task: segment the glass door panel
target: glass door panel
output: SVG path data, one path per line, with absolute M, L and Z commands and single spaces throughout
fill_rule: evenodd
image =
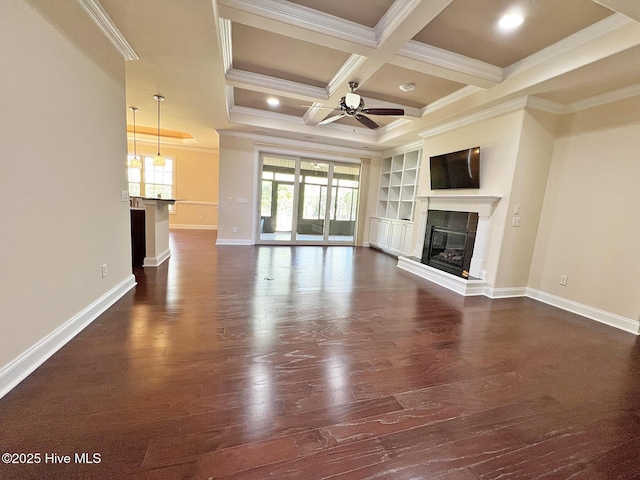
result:
M 299 188 L 300 193 L 296 235 L 296 240 L 300 241 L 321 242 L 325 240 L 325 221 L 327 210 L 327 205 L 330 165 L 326 163 L 315 162 L 302 160 L 300 165 Z
M 260 215 L 260 240 L 277 241 L 291 241 L 292 237 L 295 209 L 295 182 L 296 160 L 264 156 L 262 160 L 262 169 Z
M 333 169 L 332 182 L 332 191 L 329 218 L 329 241 L 345 241 L 354 242 L 355 234 L 359 194 L 359 176 L 360 170 L 359 166 L 343 165 L 336 164 Z

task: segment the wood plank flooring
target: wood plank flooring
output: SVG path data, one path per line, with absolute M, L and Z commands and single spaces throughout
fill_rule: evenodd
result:
M 343 247 L 215 247 L 215 231 L 171 231 L 172 258 L 158 268 L 135 269 L 139 285 L 0 401 L 0 453 L 41 453 L 41 464 L 0 465 L 1 479 L 363 479 L 629 479 L 640 478 L 640 343 L 634 336 L 526 298 L 492 300 L 482 297 L 465 298 L 396 268 L 396 260 L 372 249 Z M 71 455 L 71 464 L 45 464 L 44 454 Z M 75 463 L 75 453 L 99 454 L 100 463 Z

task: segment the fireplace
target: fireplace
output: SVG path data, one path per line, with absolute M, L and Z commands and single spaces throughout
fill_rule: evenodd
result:
M 462 295 L 485 295 L 487 273 L 483 264 L 485 251 L 489 238 L 489 223 L 495 207 L 502 198 L 498 196 L 457 194 L 453 195 L 434 195 L 414 197 L 420 202 L 420 215 L 418 221 L 418 240 L 413 257 L 399 257 L 398 267 L 434 282 Z M 422 258 L 426 251 L 428 255 L 433 229 L 429 230 L 431 226 L 441 229 L 452 230 L 458 233 L 466 232 L 467 236 L 465 245 L 472 243 L 473 247 L 469 249 L 470 261 L 468 269 L 469 274 L 468 278 L 462 276 L 463 268 L 458 275 L 442 269 L 442 265 L 436 267 L 426 264 Z M 448 215 L 451 220 L 457 212 L 465 215 L 451 224 L 434 222 L 438 217 Z M 449 245 L 458 248 L 461 244 L 460 237 L 452 237 Z M 469 222 L 469 212 L 474 214 Z M 466 260 L 462 260 L 464 268 Z M 458 264 L 454 268 L 459 269 Z M 446 267 L 452 268 L 451 264 Z
M 479 214 L 471 212 L 461 212 L 429 210 L 427 218 L 427 227 L 425 233 L 425 238 L 421 261 L 422 263 L 441 270 L 464 278 L 468 278 L 475 240 Z

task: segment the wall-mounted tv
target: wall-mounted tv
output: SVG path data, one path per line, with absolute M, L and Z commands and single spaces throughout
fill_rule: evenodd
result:
M 431 190 L 442 189 L 476 189 L 480 188 L 479 176 L 480 174 L 480 147 L 475 147 L 469 149 L 430 157 L 430 166 Z

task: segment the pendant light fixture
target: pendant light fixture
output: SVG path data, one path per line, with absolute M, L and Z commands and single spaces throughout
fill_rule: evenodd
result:
M 142 164 L 140 159 L 137 155 L 136 136 L 136 113 L 139 109 L 135 107 L 128 107 L 133 113 L 133 137 L 134 151 L 134 155 L 129 164 L 129 168 L 138 168 L 138 169 L 142 168 Z
M 156 166 L 165 167 L 165 159 L 161 156 L 160 151 L 160 102 L 164 101 L 164 97 L 159 95 L 154 95 L 154 97 L 157 101 L 157 126 L 158 124 L 157 131 L 158 153 L 154 158 L 153 163 Z

